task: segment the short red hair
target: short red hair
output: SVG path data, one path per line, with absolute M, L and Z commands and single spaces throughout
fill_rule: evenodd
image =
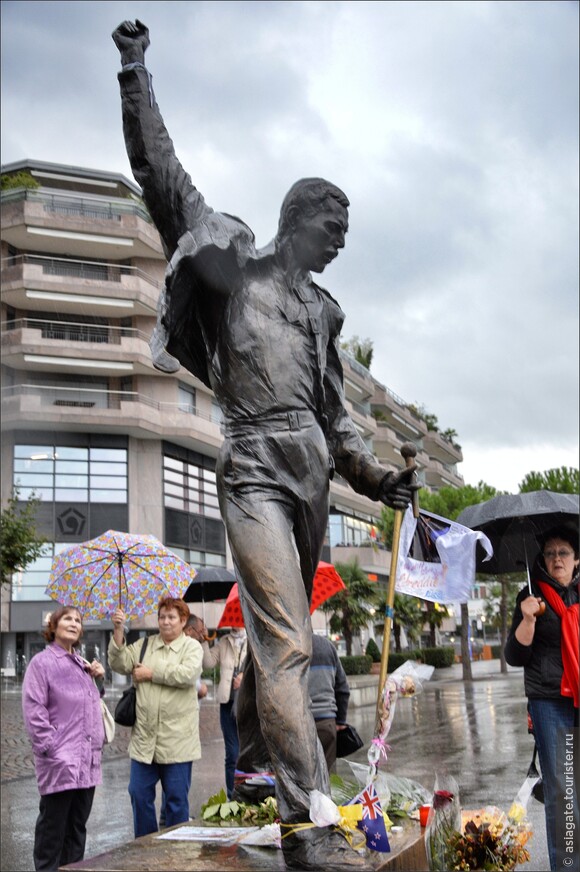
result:
M 187 620 L 190 616 L 190 611 L 188 605 L 181 599 L 166 596 L 159 601 L 158 608 L 158 617 L 162 608 L 171 610 L 172 609 L 176 609 L 181 618 Z

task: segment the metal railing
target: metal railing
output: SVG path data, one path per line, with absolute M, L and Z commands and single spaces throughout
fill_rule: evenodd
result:
M 224 425 L 215 420 L 215 415 L 205 413 L 196 409 L 185 411 L 183 403 L 171 403 L 158 401 L 141 393 L 133 391 L 119 391 L 88 388 L 67 387 L 63 385 L 38 385 L 22 384 L 2 388 L 0 394 L 3 402 L 24 396 L 36 396 L 40 398 L 42 407 L 55 405 L 60 406 L 87 408 L 112 409 L 119 409 L 121 402 L 139 403 L 163 413 L 170 413 L 188 414 L 215 424 L 224 433 Z
M 135 276 L 145 281 L 157 289 L 161 288 L 161 283 L 142 270 L 134 266 L 73 259 L 24 254 L 2 258 L 0 265 L 3 274 L 9 269 L 15 266 L 23 266 L 24 264 L 41 266 L 44 275 L 85 279 L 106 282 L 120 283 L 123 276 Z
M 133 200 L 97 198 L 84 195 L 53 193 L 35 189 L 16 188 L 11 190 L 3 192 L 1 198 L 4 204 L 14 202 L 25 201 L 34 202 L 42 204 L 45 211 L 56 213 L 68 216 L 121 221 L 124 215 L 136 215 L 148 223 L 153 224 L 152 220 L 145 206 Z
M 80 322 L 70 322 L 29 318 L 23 318 L 7 321 L 2 332 L 2 338 L 15 331 L 26 328 L 40 330 L 43 339 L 53 339 L 65 341 L 75 341 L 102 344 L 113 344 L 120 345 L 124 337 L 139 339 L 147 343 L 149 339 L 149 335 L 135 328 L 118 327 Z

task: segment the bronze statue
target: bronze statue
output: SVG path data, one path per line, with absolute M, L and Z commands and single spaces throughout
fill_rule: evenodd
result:
M 291 832 L 292 825 L 309 821 L 310 793 L 314 788 L 329 794 L 328 772 L 309 707 L 308 674 L 312 640 L 309 600 L 327 526 L 330 482 L 335 467 L 357 492 L 395 507 L 406 507 L 412 494 L 411 469 L 397 475 L 385 471 L 365 447 L 345 409 L 338 339 L 344 316 L 334 298 L 313 282 L 311 272 L 320 273 L 346 243 L 349 201 L 341 190 L 323 179 L 302 179 L 291 188 L 283 203 L 276 237 L 266 248 L 256 251 L 253 232 L 240 219 L 210 209 L 178 161 L 155 100 L 143 55 L 150 42 L 147 28 L 139 21 L 122 23 L 112 35 L 123 60 L 120 81 L 125 141 L 133 172 L 164 245 L 169 264 L 151 345 L 156 367 L 175 372 L 181 364 L 211 388 L 225 415 L 225 439 L 216 465 L 220 506 L 234 558 L 251 657 L 238 703 L 239 769 L 256 772 L 270 760 L 275 772 L 277 803 L 287 836 L 282 843 L 286 865 L 295 869 L 365 869 L 365 859 L 352 850 L 339 832 L 326 827 Z

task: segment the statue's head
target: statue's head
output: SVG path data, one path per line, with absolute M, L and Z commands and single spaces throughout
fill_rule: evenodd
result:
M 337 256 L 338 250 L 344 246 L 344 238 L 348 228 L 348 212 L 349 200 L 341 189 L 322 178 L 306 178 L 295 183 L 288 192 L 282 204 L 275 248 L 280 251 L 286 249 L 302 268 L 320 273 L 328 263 Z

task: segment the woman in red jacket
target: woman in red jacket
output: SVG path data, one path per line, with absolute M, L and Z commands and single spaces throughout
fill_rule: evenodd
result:
M 513 666 L 523 666 L 525 688 L 538 751 L 544 788 L 547 839 L 551 870 L 580 869 L 578 851 L 573 849 L 580 827 L 574 775 L 574 754 L 577 748 L 579 690 L 579 653 L 578 530 L 562 526 L 551 530 L 544 536 L 541 553 L 536 560 L 532 573 L 532 596 L 527 587 L 518 594 L 512 625 L 505 649 L 506 661 Z M 540 612 L 539 607 L 542 602 L 546 603 L 545 612 Z

